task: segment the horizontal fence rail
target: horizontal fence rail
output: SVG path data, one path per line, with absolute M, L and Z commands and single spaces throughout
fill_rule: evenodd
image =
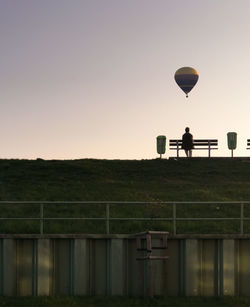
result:
M 211 202 L 207 201 L 199 202 L 183 202 L 178 201 L 172 202 L 145 202 L 131 201 L 127 202 L 123 201 L 0 201 L 0 226 L 4 221 L 8 222 L 13 221 L 34 221 L 39 223 L 39 230 L 35 232 L 42 235 L 49 232 L 44 231 L 46 222 L 53 221 L 70 221 L 74 222 L 79 221 L 85 222 L 92 221 L 96 223 L 105 222 L 105 229 L 102 233 L 110 234 L 110 226 L 112 222 L 156 222 L 155 230 L 159 230 L 159 224 L 157 227 L 157 222 L 171 222 L 171 229 L 166 229 L 174 235 L 189 233 L 182 227 L 180 232 L 178 225 L 181 222 L 217 222 L 224 221 L 229 223 L 228 228 L 233 221 L 237 223 L 238 232 L 234 231 L 230 233 L 241 234 L 250 234 L 250 222 L 249 229 L 245 230 L 245 223 L 250 220 L 250 201 L 231 201 L 225 202 L 215 201 Z M 36 216 L 15 216 L 16 211 L 23 213 L 26 206 L 31 206 L 35 211 Z M 71 209 L 77 205 L 84 209 L 88 205 L 88 210 L 75 212 L 81 216 L 75 216 L 71 217 L 66 215 L 71 213 Z M 133 206 L 139 206 L 141 216 L 133 216 L 134 213 Z M 119 215 L 121 206 L 126 209 L 126 216 Z M 192 223 L 192 227 L 198 231 L 192 233 L 198 234 L 201 226 L 196 226 Z M 147 207 L 151 209 L 149 216 L 144 216 L 144 212 Z M 92 233 L 91 229 L 87 230 L 85 229 L 79 233 Z M 101 213 L 95 209 L 95 205 L 104 210 Z M 161 211 L 168 216 L 155 216 Z M 207 211 L 214 216 L 203 216 Z M 0 233 L 9 233 L 9 230 L 5 231 L 0 228 Z M 25 230 L 17 231 L 17 233 L 26 233 Z M 50 214 L 57 214 L 57 216 L 50 216 Z M 136 233 L 136 229 L 129 229 Z M 211 228 L 212 233 L 215 233 L 213 228 Z M 189 216 L 190 212 L 195 216 Z M 163 212 L 168 207 L 168 211 Z M 211 233 L 208 228 L 207 233 Z M 161 223 L 160 228 L 164 227 Z M 99 214 L 102 216 L 93 216 Z M 118 233 L 127 233 L 121 231 Z M 91 217 L 86 215 L 92 214 Z M 1 209 L 5 206 L 4 210 Z M 60 233 L 64 233 L 62 230 Z M 9 216 L 4 216 L 6 214 Z

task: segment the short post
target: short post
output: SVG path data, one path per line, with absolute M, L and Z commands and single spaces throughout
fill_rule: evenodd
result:
M 244 234 L 244 203 L 241 203 L 240 218 L 240 234 Z
M 211 145 L 210 140 L 208 140 L 208 144 L 209 150 L 208 148 L 209 153 L 208 157 L 209 156 L 210 159 L 211 153 L 210 155 L 211 149 Z
M 177 158 L 179 158 L 179 141 L 177 139 Z
M 106 234 L 109 234 L 110 233 L 109 224 L 110 209 L 110 205 L 108 204 L 106 204 Z
M 42 202 L 40 205 L 40 234 L 43 235 L 43 229 L 44 227 L 43 223 L 44 213 L 44 205 Z
M 176 203 L 173 203 L 173 235 L 176 235 Z

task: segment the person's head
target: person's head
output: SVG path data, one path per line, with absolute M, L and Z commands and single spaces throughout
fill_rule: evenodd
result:
M 186 134 L 187 133 L 190 131 L 189 127 L 186 127 L 185 130 Z

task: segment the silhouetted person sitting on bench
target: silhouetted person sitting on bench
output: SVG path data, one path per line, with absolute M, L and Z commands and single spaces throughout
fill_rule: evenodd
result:
M 193 138 L 192 134 L 189 133 L 189 129 L 190 130 L 187 126 L 187 128 L 185 128 L 186 133 L 184 135 L 183 133 L 182 140 L 182 147 L 185 151 L 187 157 L 192 157 L 192 150 L 194 147 L 193 142 Z

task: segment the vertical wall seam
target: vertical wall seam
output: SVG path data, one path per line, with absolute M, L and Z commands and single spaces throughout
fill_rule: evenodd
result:
M 38 261 L 37 256 L 37 239 L 34 239 L 33 242 L 33 249 L 32 258 L 32 294 L 33 296 L 37 296 L 37 282 L 38 278 L 37 271 L 37 265 Z
M 185 263 L 186 255 L 186 240 L 183 240 L 183 295 L 186 295 L 186 261 Z
M 240 273 L 240 260 L 239 262 L 240 255 L 240 247 L 239 249 L 240 244 L 240 240 L 235 240 L 235 248 L 234 246 L 235 259 L 234 263 L 236 272 L 235 277 L 235 284 L 234 282 L 235 290 L 235 295 L 240 295 L 239 287 Z
M 112 277 L 111 271 L 112 269 L 111 259 L 110 259 L 112 254 L 111 250 L 112 246 L 111 241 L 113 239 L 106 239 L 106 295 L 110 296 L 112 289 L 111 290 L 112 281 L 111 279 Z
M 178 291 L 181 296 L 185 295 L 185 278 L 186 274 L 185 269 L 185 262 L 186 254 L 185 250 L 186 244 L 185 245 L 186 241 L 184 240 L 180 240 L 179 245 L 179 291 Z
M 3 256 L 4 258 L 3 247 L 3 240 L 5 239 L 1 239 L 0 242 L 0 250 L 1 248 L 0 255 L 1 259 L 0 266 L 1 264 L 0 280 L 0 294 L 1 296 L 3 295 L 3 291 L 4 275 L 4 263 Z
M 52 239 L 52 271 L 51 269 L 52 277 L 52 292 L 54 296 L 56 291 L 56 290 L 55 271 L 55 256 L 56 250 L 55 245 L 56 239 Z
M 214 258 L 214 296 L 218 296 L 219 292 L 218 290 L 219 288 L 219 258 L 219 254 L 218 241 L 220 240 L 215 240 Z
M 220 254 L 219 252 L 220 256 L 220 262 L 219 260 L 220 266 L 220 293 L 219 293 L 222 297 L 224 294 L 224 269 L 223 252 L 223 241 L 225 240 L 221 239 L 219 241 Z
M 74 265 L 74 257 L 75 255 L 74 251 L 75 243 L 75 239 L 70 239 L 69 244 L 69 267 L 70 285 L 69 289 L 70 295 L 74 295 L 75 290 L 74 281 L 75 274 Z
M 203 293 L 203 241 L 201 238 L 200 243 L 200 279 L 199 294 L 202 295 Z
M 91 252 L 92 244 L 92 240 L 89 240 L 88 256 L 88 261 L 87 259 L 88 267 L 88 294 L 91 295 L 92 295 L 91 279 L 92 278 L 91 273 L 92 273 L 91 266 Z
M 20 254 L 19 256 L 20 250 L 20 244 L 19 240 L 15 240 L 16 254 L 15 252 L 16 266 L 16 276 L 15 287 L 16 287 L 15 291 L 16 295 L 19 295 L 18 290 L 19 274 L 19 258 Z
M 129 239 L 126 239 L 125 249 L 126 255 L 126 259 L 124 263 L 125 267 L 125 281 L 124 285 L 125 289 L 124 289 L 125 291 L 124 292 L 127 297 L 129 294 L 129 290 L 128 292 L 129 286 L 128 286 L 129 270 L 128 272 L 129 268 L 129 263 L 128 259 L 129 253 L 128 254 L 129 246 Z
M 94 293 L 95 275 L 95 268 L 93 264 L 93 260 L 95 256 L 95 245 L 94 245 L 96 240 L 95 239 L 90 241 L 89 258 L 89 274 L 90 278 L 89 279 L 89 283 L 90 295 L 94 295 L 96 293 Z
M 179 290 L 178 288 L 178 295 L 179 295 L 183 294 L 181 293 L 182 285 L 182 276 L 181 271 L 182 273 L 181 259 L 181 255 L 182 251 L 181 246 L 181 239 L 179 242 L 179 256 L 178 254 L 179 266 L 178 264 L 179 269 L 178 276 L 179 274 L 178 286 Z
M 90 295 L 90 267 L 89 263 L 90 265 L 90 259 L 89 261 L 90 255 L 90 240 L 86 239 L 86 257 L 85 261 L 86 267 L 86 291 L 85 295 Z

